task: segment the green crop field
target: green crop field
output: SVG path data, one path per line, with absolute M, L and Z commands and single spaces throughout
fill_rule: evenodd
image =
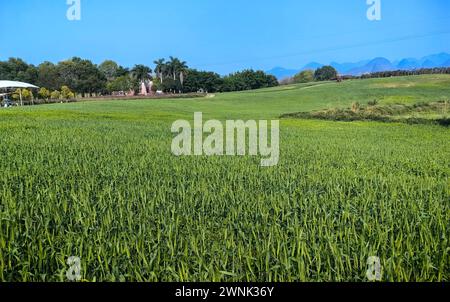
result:
M 293 119 L 281 119 L 281 157 L 277 167 L 261 168 L 257 157 L 175 157 L 171 152 L 171 124 L 178 119 L 192 120 L 194 112 L 203 112 L 205 119 L 278 119 L 282 114 L 344 107 L 376 101 L 381 105 L 450 101 L 450 76 L 432 75 L 285 86 L 255 91 L 221 94 L 206 98 L 171 100 L 98 101 L 0 109 L 0 281 L 66 281 L 67 257 L 80 256 L 83 281 L 366 281 L 367 259 L 374 256 L 381 260 L 383 281 L 450 281 L 450 129 L 439 125 L 414 125 L 365 121 L 345 122 Z M 449 112 L 438 112 L 434 114 L 447 116 Z

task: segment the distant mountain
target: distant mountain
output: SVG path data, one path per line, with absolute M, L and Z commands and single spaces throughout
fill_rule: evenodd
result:
M 336 62 L 332 62 L 330 65 L 334 67 L 339 73 L 344 74 L 345 74 L 350 70 L 361 67 L 367 64 L 370 60 L 366 60 L 355 63 L 343 63 L 341 64 Z
M 441 63 L 441 67 L 450 67 L 450 58 L 449 60 L 445 62 L 442 64 Z
M 316 62 L 312 62 L 306 65 L 301 69 L 302 71 L 305 70 L 316 70 L 324 66 L 325 65 Z
M 355 68 L 348 71 L 347 74 L 358 76 L 367 73 L 381 72 L 384 71 L 393 70 L 397 69 L 389 60 L 385 58 L 380 57 L 372 60 L 365 65 L 361 67 Z
M 408 58 L 402 60 L 397 64 L 396 65 L 398 69 L 403 70 L 411 70 L 416 69 L 420 67 L 420 61 L 414 58 Z
M 424 66 L 424 65 L 429 66 L 428 68 L 439 67 L 440 66 L 447 61 L 450 60 L 450 54 L 446 53 L 439 53 L 441 54 L 436 54 L 428 56 L 425 57 L 420 60 L 421 61 L 421 65 Z
M 381 57 L 372 60 L 368 60 L 352 63 L 353 62 L 342 63 L 334 62 L 330 63 L 341 75 L 352 75 L 357 76 L 368 73 L 388 71 L 399 70 L 413 70 L 423 68 L 450 67 L 450 54 L 446 53 L 440 53 L 427 56 L 419 59 L 413 58 L 406 58 L 392 62 L 385 58 Z M 288 77 L 292 77 L 300 71 L 310 69 L 315 70 L 324 66 L 325 65 L 317 62 L 311 62 L 303 67 L 299 70 L 291 69 L 287 69 L 280 67 L 275 68 L 267 72 L 275 76 L 280 80 Z
M 301 70 L 287 69 L 280 67 L 276 67 L 272 69 L 266 72 L 266 73 L 274 76 L 279 80 L 285 79 L 286 78 L 291 77 L 297 74 Z
M 372 68 L 372 72 L 377 72 L 395 69 L 395 68 L 389 60 L 385 58 L 376 58 L 368 63 L 366 66 L 368 66 Z
M 432 68 L 436 66 L 436 65 L 433 61 L 429 60 L 427 60 L 423 62 L 421 66 L 423 68 Z

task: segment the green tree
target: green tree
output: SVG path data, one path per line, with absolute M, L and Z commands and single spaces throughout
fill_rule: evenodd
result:
M 33 97 L 33 95 L 31 91 L 27 89 L 16 89 L 12 95 L 12 97 L 14 100 L 23 102 L 24 101 L 31 100 Z M 23 105 L 23 103 L 20 104 Z
M 158 83 L 153 83 L 153 85 L 151 87 L 151 92 L 156 93 L 159 89 Z
M 48 100 L 50 98 L 51 94 L 49 90 L 43 87 L 41 88 L 40 89 L 38 93 L 38 97 L 43 100 Z
M 314 80 L 314 71 L 310 70 L 304 70 L 294 76 L 294 83 L 304 83 L 313 82 Z
M 58 72 L 57 66 L 50 62 L 44 62 L 37 67 L 38 75 L 36 85 L 42 87 L 46 87 L 50 89 L 51 90 L 57 90 L 62 85 L 61 78 Z
M 71 91 L 69 87 L 65 86 L 62 86 L 61 89 L 61 98 L 65 100 L 75 99 L 75 94 Z
M 100 64 L 98 68 L 101 73 L 105 76 L 108 81 L 111 81 L 115 79 L 118 75 L 118 73 L 120 69 L 119 65 L 115 62 L 111 60 L 107 60 Z
M 317 81 L 326 81 L 336 79 L 338 74 L 336 69 L 334 67 L 330 66 L 323 66 L 323 67 L 316 70 L 314 75 L 314 79 Z
M 116 77 L 120 77 L 122 76 L 129 75 L 130 72 L 129 69 L 121 66 L 120 65 L 116 72 Z
M 155 72 L 160 81 L 162 84 L 167 70 L 167 66 L 164 58 L 162 58 L 154 61 L 155 67 Z
M 201 90 L 211 92 L 216 92 L 220 90 L 223 84 L 223 79 L 217 73 L 211 72 L 198 71 L 194 69 L 190 69 L 186 72 L 187 76 L 182 88 L 183 92 L 187 93 L 192 92 L 197 92 Z
M 262 71 L 246 70 L 231 74 L 225 77 L 223 86 L 222 91 L 238 91 L 256 89 L 278 86 L 279 84 L 277 79 L 273 75 L 269 75 Z
M 170 77 L 166 79 L 165 80 L 161 85 L 161 87 L 162 91 L 166 92 L 170 92 L 175 93 L 182 90 L 181 84 L 178 80 L 174 80 Z
M 51 93 L 50 97 L 52 100 L 56 100 L 60 99 L 61 95 L 61 94 L 58 90 L 55 90 Z
M 93 93 L 100 93 L 106 89 L 106 77 L 99 71 L 98 67 L 88 60 L 85 60 L 75 57 L 69 60 L 58 63 L 58 71 L 63 85 L 69 87 L 78 93 L 80 93 L 84 96 L 87 94 L 91 95 Z
M 11 58 L 5 62 L 0 62 L 0 79 L 5 80 L 19 81 L 31 83 L 36 83 L 38 75 L 38 70 L 34 65 L 30 65 L 25 62 L 21 59 L 17 58 Z
M 177 79 L 178 73 L 178 67 L 180 64 L 181 63 L 179 59 L 171 56 L 170 55 L 169 60 L 167 63 L 167 70 L 174 81 Z
M 11 96 L 13 100 L 17 100 L 16 101 L 20 99 L 21 91 L 21 89 L 16 89 L 12 94 Z
M 179 80 L 181 85 L 182 86 L 184 82 L 186 73 L 188 69 L 187 63 L 184 61 L 182 61 L 177 58 L 171 56 L 170 58 L 169 56 L 169 61 L 167 64 L 167 69 L 171 76 L 174 81 L 175 81 Z
M 0 67 L 0 78 L 4 80 L 21 81 L 24 79 L 18 76 L 20 75 L 24 75 L 28 68 L 28 64 L 26 63 L 22 60 L 18 58 L 9 58 L 9 60 L 5 62 L 2 62 L 1 66 Z
M 122 91 L 126 92 L 134 88 L 134 84 L 132 78 L 131 80 L 130 76 L 125 75 L 125 76 L 118 77 L 114 80 L 108 83 L 107 85 L 107 89 L 109 93 Z
M 13 92 L 12 97 L 13 99 L 17 101 L 21 99 L 19 98 L 22 97 L 22 100 L 25 101 L 30 100 L 33 95 L 28 89 L 22 89 L 18 88 Z
M 140 65 L 135 65 L 131 71 L 131 76 L 141 82 L 147 80 L 151 78 L 151 72 L 152 72 L 151 68 L 144 65 L 138 64 Z
M 34 84 L 37 82 L 38 78 L 38 69 L 33 65 L 29 65 L 27 69 L 24 73 L 19 73 L 18 78 L 19 81 L 21 81 Z

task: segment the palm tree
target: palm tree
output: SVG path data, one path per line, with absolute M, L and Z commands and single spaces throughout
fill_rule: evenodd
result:
M 175 58 L 171 56 L 169 62 L 167 63 L 169 72 L 173 78 L 173 80 L 177 80 L 178 76 L 181 84 L 182 85 L 183 85 L 184 79 L 185 76 L 188 68 L 187 64 L 185 61 L 181 61 L 177 58 Z
M 150 78 L 150 75 L 152 71 L 150 68 L 144 65 L 135 65 L 133 69 L 131 71 L 131 75 L 136 79 L 142 82 Z
M 168 70 L 173 78 L 173 80 L 176 80 L 176 77 L 178 73 L 178 67 L 180 62 L 178 58 L 175 58 L 171 56 L 168 58 L 170 59 L 168 63 L 167 62 Z
M 167 68 L 164 57 L 163 59 L 162 57 L 161 59 L 154 61 L 155 67 L 155 71 L 157 75 L 157 76 L 160 80 L 162 84 L 163 82 L 164 74 L 166 71 Z
M 185 61 L 181 61 L 178 67 L 179 76 L 181 85 L 182 87 L 183 85 L 185 76 L 186 76 L 188 69 L 187 63 Z

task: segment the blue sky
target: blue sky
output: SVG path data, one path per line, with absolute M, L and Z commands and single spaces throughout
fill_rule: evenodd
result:
M 382 21 L 369 21 L 366 16 L 368 6 L 365 0 L 316 0 L 312 1 L 292 0 L 117 0 L 81 0 L 81 21 L 69 21 L 66 17 L 68 6 L 65 0 L 0 0 L 0 61 L 12 57 L 20 57 L 34 65 L 46 60 L 56 62 L 74 56 L 87 58 L 99 63 L 106 59 L 112 59 L 127 67 L 139 63 L 151 65 L 154 59 L 173 55 L 187 61 L 191 67 L 216 71 L 222 74 L 246 68 L 269 70 L 273 67 L 299 68 L 310 61 L 317 61 L 321 63 L 355 61 L 381 56 L 394 60 L 406 57 L 420 57 L 434 53 L 450 52 L 450 0 L 382 0 Z

